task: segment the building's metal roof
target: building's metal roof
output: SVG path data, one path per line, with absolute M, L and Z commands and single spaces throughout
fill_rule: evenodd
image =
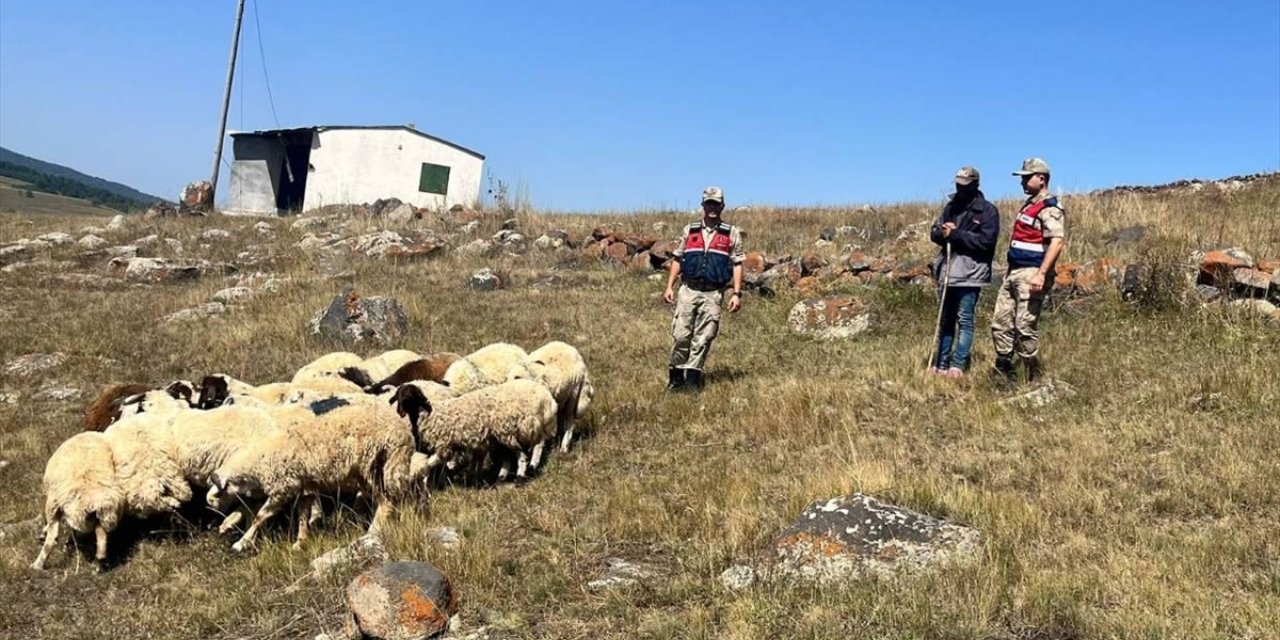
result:
M 233 131 L 228 134 L 234 137 L 244 136 L 265 137 L 304 132 L 320 132 L 328 130 L 404 130 L 428 139 L 451 147 L 484 161 L 485 156 L 475 151 L 444 139 L 423 132 L 415 128 L 405 125 L 318 125 L 312 126 L 237 132 Z

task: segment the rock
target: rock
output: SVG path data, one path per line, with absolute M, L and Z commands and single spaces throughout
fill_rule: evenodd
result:
M 447 550 L 453 550 L 459 548 L 462 543 L 462 538 L 456 529 L 449 527 L 433 527 L 424 532 L 426 538 L 435 544 Z
M 755 569 L 747 565 L 735 565 L 728 568 L 720 574 L 719 580 L 724 587 L 731 590 L 742 590 L 748 588 L 754 584 L 756 580 L 756 573 Z
M 7 363 L 4 368 L 4 374 L 24 378 L 29 378 L 36 374 L 56 367 L 62 364 L 67 360 L 67 356 L 59 351 L 51 354 L 41 353 L 34 353 L 21 356 Z
M 376 537 L 365 535 L 345 546 L 336 548 L 312 560 L 311 564 L 313 576 L 320 579 L 324 579 L 355 565 L 376 562 L 385 562 L 388 555 L 381 541 Z
M 0 460 L 0 471 L 2 471 L 10 465 L 10 462 L 7 460 Z
M 606 567 L 605 576 L 587 583 L 587 588 L 592 591 L 600 591 L 612 588 L 630 586 L 636 584 L 641 580 L 652 578 L 659 576 L 663 573 L 651 566 L 638 563 L 634 563 L 618 558 L 609 558 L 605 560 Z
M 69 274 L 58 274 L 53 276 L 55 280 L 64 285 L 75 286 L 86 288 L 107 288 L 114 287 L 121 284 L 120 280 L 105 277 L 94 274 L 86 274 L 73 273 Z
M 270 234 L 274 232 L 274 230 L 270 223 L 265 221 L 261 221 L 254 225 L 254 230 L 258 233 L 264 235 Z
M 140 238 L 136 239 L 133 244 L 140 247 L 147 247 L 155 244 L 160 241 L 160 237 L 154 233 Z
M 62 245 L 74 243 L 75 241 L 74 237 L 69 234 L 61 232 L 52 232 L 38 236 L 37 240 L 48 243 L 52 245 Z
M 343 342 L 348 344 L 369 341 L 385 345 L 402 338 L 408 329 L 408 317 L 402 305 L 394 299 L 382 297 L 360 298 L 352 288 L 348 287 L 334 297 L 328 307 L 317 312 L 310 322 L 312 334 L 323 339 Z
M 860 251 L 854 251 L 847 256 L 843 261 L 845 267 L 851 272 L 856 274 L 872 269 L 873 260 Z
M 221 302 L 210 302 L 199 306 L 178 311 L 164 317 L 163 321 L 167 323 L 177 323 L 204 320 L 214 316 L 222 315 L 227 312 L 227 308 L 225 304 Z
M 163 202 L 156 202 L 149 207 L 143 214 L 143 218 L 148 220 L 153 219 L 169 217 L 176 217 L 178 214 L 178 210 L 170 204 Z
M 474 291 L 492 291 L 506 288 L 506 284 L 505 280 L 491 269 L 487 267 L 473 273 L 468 282 L 468 288 Z
M 54 383 L 43 387 L 38 391 L 31 395 L 31 399 L 35 401 L 60 401 L 78 398 L 81 394 L 81 390 L 77 388 L 64 384 L 58 383 Z
M 205 241 L 210 242 L 231 238 L 231 233 L 222 229 L 209 229 L 200 234 L 200 238 Z
M 473 220 L 468 222 L 460 227 L 459 230 L 462 234 L 466 235 L 470 235 L 476 232 L 480 224 L 479 220 Z
M 0 393 L 0 404 L 10 404 L 8 405 L 16 404 L 19 399 L 20 399 L 20 395 L 16 393 Z
M 501 225 L 501 230 L 514 230 L 519 227 L 519 223 L 518 219 L 514 218 L 510 218 L 503 221 Z
M 833 583 L 870 577 L 887 577 L 930 570 L 940 565 L 971 560 L 978 556 L 983 536 L 975 529 L 955 524 L 904 508 L 888 504 L 868 495 L 856 493 L 847 497 L 816 501 L 805 508 L 793 524 L 780 533 L 771 543 L 761 563 L 760 572 L 766 578 L 800 578 Z
M 1037 388 L 1027 393 L 1000 401 L 1001 405 L 1020 408 L 1036 408 L 1045 406 L 1060 399 L 1072 397 L 1076 395 L 1074 388 L 1064 382 L 1056 380 L 1047 380 Z
M 1222 290 L 1214 286 L 1210 285 L 1201 284 L 1196 286 L 1196 290 L 1197 296 L 1202 303 L 1209 303 L 1218 300 L 1223 294 Z
M 135 245 L 121 245 L 108 248 L 106 251 L 107 255 L 112 258 L 118 258 L 129 259 L 137 257 L 139 247 Z
M 434 567 L 420 562 L 392 562 L 362 573 L 347 586 L 345 594 L 351 617 L 348 626 L 348 634 L 353 630 L 367 638 L 386 640 L 424 640 L 447 630 L 450 618 L 457 612 L 458 603 L 449 579 Z
M 334 233 L 329 233 L 319 236 L 312 233 L 308 233 L 298 242 L 293 246 L 305 250 L 311 250 L 329 246 L 341 240 L 341 236 Z
M 385 216 L 399 208 L 404 204 L 400 199 L 393 197 L 376 200 L 365 207 L 367 214 L 372 217 L 381 217 Z
M 760 251 L 752 251 L 745 254 L 743 263 L 744 267 L 744 274 L 761 274 L 765 271 L 766 267 L 764 256 Z
M 222 289 L 214 293 L 211 299 L 216 302 L 228 305 L 245 302 L 249 300 L 253 295 L 253 290 L 247 287 L 240 286 Z
M 455 252 L 463 255 L 480 256 L 487 256 L 492 255 L 495 251 L 496 245 L 493 244 L 491 240 L 485 239 L 478 239 L 469 243 L 456 247 Z
M 651 227 L 653 231 L 659 233 L 665 233 L 668 227 L 667 223 L 659 221 L 654 223 Z
M 93 250 L 107 246 L 111 243 L 104 240 L 90 233 L 90 236 L 85 236 L 77 241 L 76 243 L 88 250 Z
M 211 212 L 213 208 L 213 186 L 209 181 L 199 180 L 187 184 L 179 194 L 179 207 L 182 213 L 192 215 L 201 215 Z
M 613 242 L 604 247 L 604 257 L 606 260 L 620 265 L 625 264 L 630 254 L 628 245 L 620 242 Z
M 403 203 L 384 214 L 388 221 L 397 224 L 407 224 L 419 218 L 413 205 Z
M 126 225 L 126 217 L 122 214 L 116 214 L 107 225 L 106 229 L 110 231 L 120 230 Z
M 1280 309 L 1274 304 L 1265 300 L 1257 299 L 1242 299 L 1240 300 L 1234 300 L 1228 303 L 1228 307 L 1260 319 L 1267 320 L 1280 320 Z
M 200 266 L 188 265 L 177 265 L 161 258 L 131 258 L 126 260 L 121 258 L 116 258 L 111 261 L 111 265 L 117 268 L 124 267 L 126 280 L 135 282 L 154 283 L 167 283 L 193 280 L 203 275 Z
M 1232 279 L 1236 289 L 1247 296 L 1265 296 L 1270 288 L 1273 279 L 1271 275 L 1264 271 L 1247 268 L 1238 268 L 1232 271 Z
M 1256 266 L 1258 269 L 1266 272 L 1272 274 L 1280 273 L 1280 260 L 1259 260 Z
M 676 243 L 665 241 L 657 241 L 650 247 L 649 252 L 651 259 L 659 264 L 664 264 L 674 257 L 673 252 L 678 246 Z
M 1203 256 L 1200 261 L 1200 271 L 1199 284 L 1208 284 L 1216 286 L 1226 286 L 1232 283 L 1233 270 L 1241 268 L 1251 269 L 1254 265 L 1254 259 L 1242 250 L 1234 248 L 1223 250 L 1211 251 Z
M 178 254 L 182 253 L 184 248 L 182 244 L 179 240 L 172 238 L 166 238 L 165 241 L 166 244 L 174 253 Z
M 614 235 L 613 231 L 607 227 L 601 226 L 596 226 L 591 233 L 591 237 L 596 240 L 602 240 L 610 237 Z
M 814 243 L 815 249 L 824 249 L 835 246 L 835 243 L 831 241 L 819 239 Z
M 792 331 L 803 334 L 811 335 L 821 339 L 843 339 L 852 337 L 866 330 L 870 326 L 872 315 L 867 306 L 862 301 L 846 296 L 834 296 L 825 298 L 801 301 L 792 308 L 788 316 L 788 325 Z
M 813 275 L 828 264 L 826 260 L 818 254 L 811 251 L 804 254 L 801 258 L 800 264 L 802 276 L 808 276 Z
M 16 243 L 0 248 L 0 258 L 6 258 L 15 256 L 22 257 L 22 256 L 30 253 L 31 249 L 30 245 L 25 243 Z
M 371 257 L 383 257 L 391 247 L 396 246 L 403 248 L 408 241 L 396 232 L 388 230 L 381 231 L 362 235 L 349 242 L 353 244 L 353 251 Z
M 300 217 L 291 223 L 290 228 L 296 230 L 313 229 L 326 226 L 328 221 L 327 217 Z
M 429 239 L 421 242 L 416 242 L 405 245 L 392 245 L 387 247 L 382 257 L 397 260 L 415 260 L 434 256 L 440 254 L 445 248 L 444 243 L 434 239 Z

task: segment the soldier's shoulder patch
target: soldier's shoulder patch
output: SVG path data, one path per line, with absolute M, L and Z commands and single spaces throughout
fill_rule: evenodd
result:
M 1047 207 L 1043 213 L 1047 216 L 1054 219 L 1062 219 L 1065 215 L 1065 210 L 1059 207 L 1055 206 L 1053 207 Z

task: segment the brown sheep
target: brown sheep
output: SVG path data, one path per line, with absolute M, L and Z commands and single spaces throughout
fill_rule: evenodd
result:
M 83 422 L 85 431 L 101 432 L 121 417 L 123 407 L 127 400 L 156 389 L 153 385 L 131 383 L 113 385 L 104 390 L 90 405 L 86 411 Z M 193 385 L 184 381 L 175 381 L 162 388 L 173 398 L 183 400 L 190 404 L 194 393 Z
M 441 382 L 450 366 L 463 356 L 450 352 L 439 352 L 404 364 L 389 376 L 377 382 L 368 382 L 363 386 L 366 393 L 377 394 L 392 388 L 398 387 L 408 382 L 419 381 Z

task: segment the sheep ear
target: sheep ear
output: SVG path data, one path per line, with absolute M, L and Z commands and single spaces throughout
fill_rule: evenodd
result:
M 531 364 L 534 364 L 542 366 L 546 366 L 546 363 L 542 360 L 536 360 Z

